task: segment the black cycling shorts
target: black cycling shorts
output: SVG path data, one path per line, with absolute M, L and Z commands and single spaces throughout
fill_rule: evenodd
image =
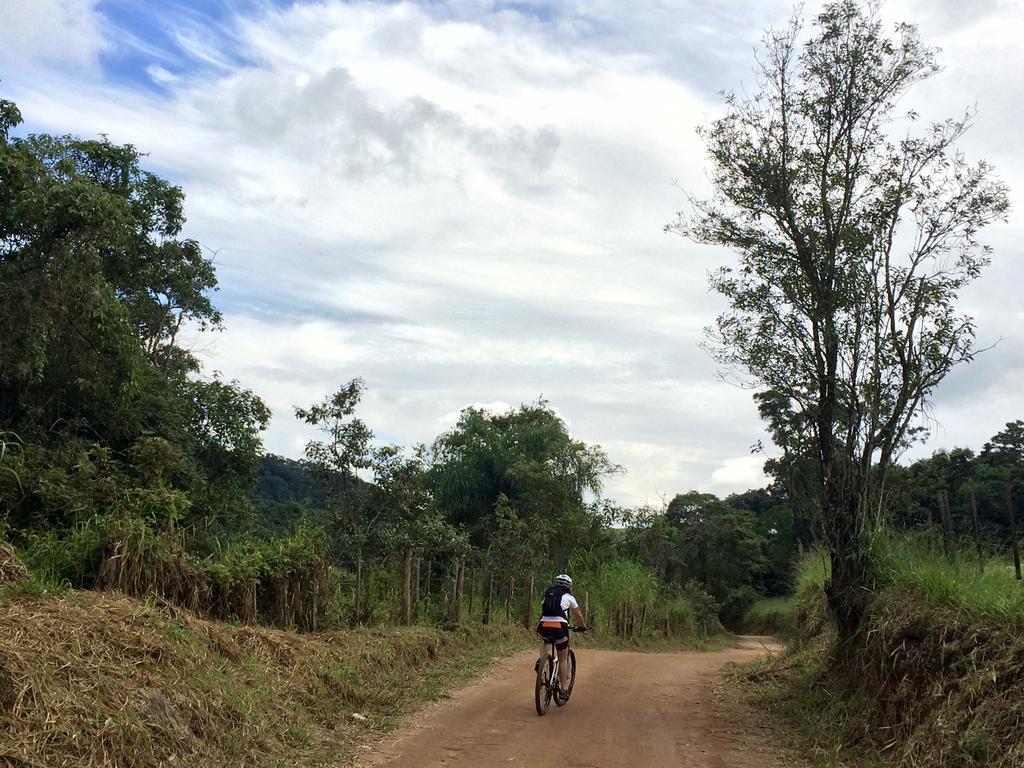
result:
M 538 625 L 536 630 L 542 639 L 548 642 L 553 642 L 558 650 L 565 649 L 569 644 L 569 627 L 567 623 L 548 621 L 541 621 Z

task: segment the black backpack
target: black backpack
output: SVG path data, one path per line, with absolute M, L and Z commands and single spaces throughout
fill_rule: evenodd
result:
M 569 589 L 561 585 L 554 585 L 544 591 L 541 615 L 553 617 L 559 616 L 568 621 L 568 617 L 561 607 L 561 600 L 563 596 L 569 592 Z

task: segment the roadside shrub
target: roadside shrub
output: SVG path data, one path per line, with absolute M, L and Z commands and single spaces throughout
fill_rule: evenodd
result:
M 767 635 L 775 635 L 788 639 L 794 637 L 797 631 L 798 602 L 796 596 L 787 596 L 761 599 L 751 605 L 744 615 L 740 624 L 740 629 L 745 633 Z
M 697 617 L 694 609 L 690 602 L 683 597 L 667 598 L 664 603 L 665 609 L 667 632 L 667 636 L 680 636 L 685 637 L 698 635 Z
M 875 579 L 879 587 L 902 587 L 914 590 L 927 601 L 952 606 L 1004 621 L 1024 622 L 1024 594 L 1016 580 L 1011 558 L 1006 551 L 983 551 L 980 557 L 976 549 L 954 549 L 947 553 L 939 536 L 925 532 L 897 534 L 887 533 L 876 536 L 871 544 Z
M 716 600 L 695 580 L 690 580 L 684 586 L 682 592 L 684 597 L 692 606 L 694 613 L 694 619 L 698 632 L 706 637 L 720 631 L 719 612 L 719 606 Z
M 748 585 L 744 585 L 729 592 L 722 604 L 719 613 L 719 619 L 723 625 L 731 630 L 740 630 L 744 617 L 748 611 L 761 597 L 758 592 Z

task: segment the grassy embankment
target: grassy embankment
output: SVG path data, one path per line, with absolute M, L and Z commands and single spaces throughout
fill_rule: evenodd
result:
M 473 625 L 452 631 L 426 627 L 382 627 L 311 634 L 212 620 L 164 600 L 141 600 L 118 593 L 57 589 L 31 576 L 8 546 L 0 542 L 0 757 L 0 765 L 21 768 L 76 766 L 153 768 L 177 765 L 218 766 L 287 766 L 342 765 L 421 702 L 441 697 L 487 668 L 492 659 L 535 646 L 530 632 L 509 624 Z M 723 636 L 700 637 L 686 633 L 667 638 L 651 633 L 638 640 L 624 640 L 599 633 L 578 638 L 582 646 L 658 650 L 723 647 Z
M 455 631 L 418 627 L 307 634 L 211 621 L 173 605 L 90 591 L 43 592 L 5 548 L 0 554 L 0 736 L 0 765 L 22 768 L 72 766 L 87 768 L 130 765 L 139 768 L 176 765 L 219 766 L 291 766 L 342 764 L 418 702 L 439 697 L 485 668 L 491 659 L 531 645 L 527 632 L 511 626 L 474 627 Z
M 808 554 L 798 565 L 794 596 L 755 606 L 748 615 L 748 627 L 761 630 L 775 629 L 791 637 L 787 651 L 779 657 L 741 671 L 761 705 L 794 724 L 796 737 L 821 765 L 894 765 L 921 768 L 986 766 L 1004 768 L 1024 766 L 1024 596 L 1004 555 L 965 553 L 945 555 L 939 542 L 923 537 L 886 537 L 875 542 L 873 559 L 877 590 L 862 633 L 851 646 L 839 649 L 827 613 L 822 587 L 829 573 L 821 553 Z

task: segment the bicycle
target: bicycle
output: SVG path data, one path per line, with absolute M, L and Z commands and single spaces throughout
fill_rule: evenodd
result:
M 569 649 L 565 660 L 569 665 L 569 670 L 565 701 L 559 695 L 561 688 L 560 681 L 558 656 L 554 641 L 545 639 L 546 654 L 544 662 L 537 665 L 535 688 L 535 702 L 537 713 L 542 716 L 546 713 L 553 697 L 558 707 L 567 704 L 574 686 L 576 671 L 576 659 L 573 650 Z M 586 628 L 579 628 L 569 625 L 570 632 L 587 632 Z

